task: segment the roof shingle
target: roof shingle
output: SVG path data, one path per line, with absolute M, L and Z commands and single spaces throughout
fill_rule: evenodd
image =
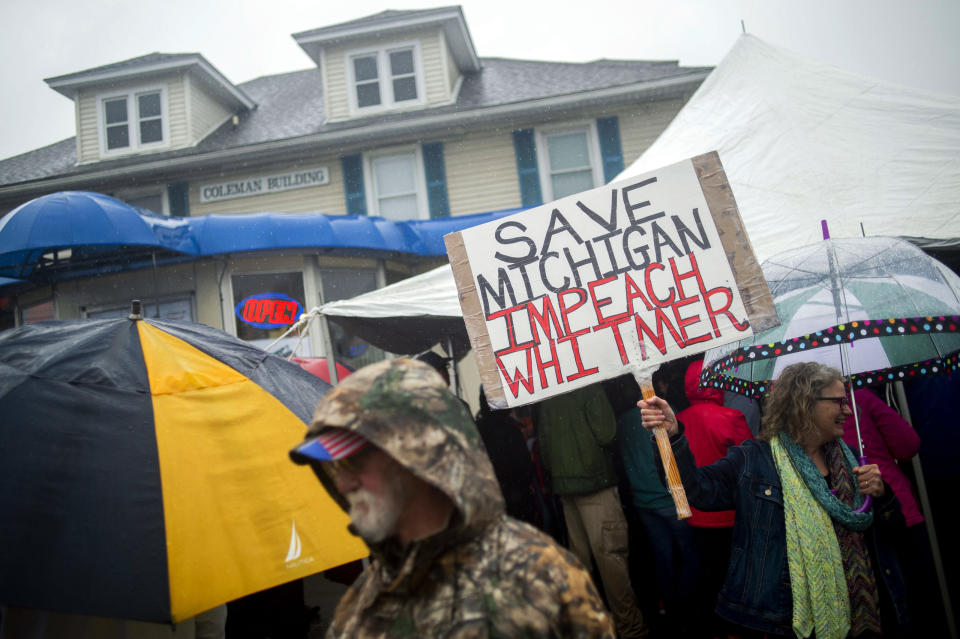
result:
M 45 79 L 46 83 L 66 81 L 90 74 L 97 74 L 135 68 L 141 66 L 149 66 L 162 63 L 179 62 L 186 62 L 202 56 L 198 53 L 179 53 L 171 54 L 155 52 L 148 54 L 117 62 L 63 75 Z
M 325 118 L 320 70 L 316 68 L 262 77 L 240 84 L 239 88 L 257 104 L 257 108 L 244 114 L 238 126 L 226 123 L 193 148 L 142 155 L 76 166 L 75 137 L 0 162 L 0 186 L 57 176 L 63 176 L 187 156 L 203 152 L 237 148 L 322 133 L 355 128 L 358 132 L 369 125 L 387 121 L 422 122 L 441 114 L 466 111 L 647 82 L 700 74 L 709 71 L 708 67 L 680 67 L 676 61 L 597 60 L 585 63 L 565 63 L 493 58 L 482 58 L 482 71 L 465 76 L 456 104 L 435 108 L 374 116 L 344 122 L 326 123 Z M 115 64 L 127 65 L 170 54 L 150 54 Z

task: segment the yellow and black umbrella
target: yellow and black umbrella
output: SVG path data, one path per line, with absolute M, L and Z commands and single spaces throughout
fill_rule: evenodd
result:
M 154 320 L 114 319 L 34 324 L 0 334 L 0 604 L 148 621 L 179 621 L 233 599 L 366 556 L 366 546 L 346 532 L 347 518 L 308 469 L 289 462 L 287 451 L 302 439 L 313 408 L 330 386 L 293 364 L 204 325 Z

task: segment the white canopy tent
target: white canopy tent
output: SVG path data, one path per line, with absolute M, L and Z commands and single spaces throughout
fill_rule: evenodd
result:
M 884 84 L 802 57 L 744 34 L 657 140 L 639 159 L 616 178 L 621 180 L 713 150 L 718 152 L 755 254 L 761 262 L 781 252 L 823 240 L 821 221 L 826 219 L 831 237 L 905 236 L 924 248 L 949 247 L 954 252 L 960 244 L 960 97 L 934 94 Z M 912 458 L 936 564 L 950 635 L 957 636 L 919 458 Z M 896 383 L 902 406 L 906 405 L 901 382 Z
M 755 253 L 760 261 L 784 250 L 822 240 L 820 219 L 826 219 L 833 237 L 858 237 L 862 235 L 914 236 L 944 239 L 960 238 L 960 97 L 931 94 L 877 82 L 772 46 L 751 35 L 743 35 L 653 145 L 616 179 L 627 178 L 713 150 L 718 151 Z
M 463 354 L 469 348 L 457 291 L 450 266 L 444 265 L 427 272 L 353 298 L 326 303 L 312 311 L 344 325 L 353 333 L 382 349 L 394 353 L 414 354 L 424 351 L 439 343 L 446 347 L 451 346 L 456 354 Z

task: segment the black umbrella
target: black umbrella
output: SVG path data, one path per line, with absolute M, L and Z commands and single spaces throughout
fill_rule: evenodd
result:
M 330 386 L 294 364 L 204 325 L 154 320 L 109 319 L 42 323 L 0 333 L 0 513 L 0 602 L 14 606 L 151 621 L 179 621 L 224 602 L 367 555 L 364 545 L 346 532 L 347 518 L 309 471 L 290 463 L 286 452 L 302 438 L 313 407 Z

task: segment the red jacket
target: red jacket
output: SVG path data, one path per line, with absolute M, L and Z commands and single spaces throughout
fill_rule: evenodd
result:
M 918 452 L 921 444 L 918 434 L 898 413 L 867 389 L 857 389 L 854 394 L 860 417 L 860 430 L 868 463 L 878 464 L 883 480 L 888 483 L 898 498 L 908 527 L 925 521 L 913 493 L 910 481 L 894 460 L 908 460 Z M 843 439 L 859 458 L 859 450 L 853 414 L 844 423 Z
M 685 391 L 691 406 L 677 414 L 677 419 L 684 424 L 686 437 L 698 467 L 709 465 L 725 456 L 730 447 L 739 445 L 752 437 L 744 416 L 740 411 L 723 406 L 723 391 L 715 388 L 698 388 L 703 361 L 695 361 L 688 367 L 685 377 Z M 734 511 L 703 512 L 691 507 L 692 515 L 689 521 L 692 526 L 708 528 L 732 527 L 734 523 Z

